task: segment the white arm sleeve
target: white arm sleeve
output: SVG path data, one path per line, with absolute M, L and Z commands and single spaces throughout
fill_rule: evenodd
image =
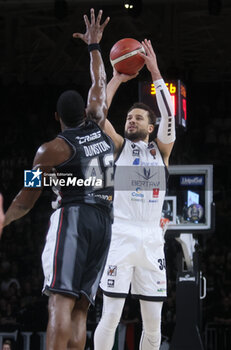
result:
M 158 130 L 157 136 L 160 141 L 165 144 L 168 144 L 175 141 L 175 120 L 173 104 L 171 98 L 170 94 L 167 88 L 163 79 L 160 79 L 153 82 L 155 87 L 158 107 L 160 111 L 161 115 L 161 118 Z

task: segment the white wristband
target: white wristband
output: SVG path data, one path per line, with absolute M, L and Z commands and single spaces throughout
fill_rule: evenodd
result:
M 161 117 L 161 118 L 158 130 L 157 137 L 161 142 L 167 144 L 171 143 L 175 141 L 175 120 L 173 104 L 171 98 L 170 94 L 163 79 L 160 79 L 153 82 L 155 87 L 158 107 L 160 111 Z

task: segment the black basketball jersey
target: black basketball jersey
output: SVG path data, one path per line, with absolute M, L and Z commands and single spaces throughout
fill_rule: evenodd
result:
M 72 156 L 65 162 L 55 167 L 57 174 L 57 178 L 62 181 L 62 186 L 59 185 L 59 193 L 61 197 L 60 206 L 78 203 L 85 203 L 105 209 L 111 213 L 114 193 L 114 164 L 113 157 L 114 145 L 112 141 L 99 127 L 94 121 L 87 120 L 84 124 L 75 128 L 68 128 L 57 136 L 63 139 L 69 144 L 73 151 Z

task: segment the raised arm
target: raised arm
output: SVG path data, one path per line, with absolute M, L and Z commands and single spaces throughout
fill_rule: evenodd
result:
M 115 68 L 113 68 L 113 76 L 107 85 L 107 100 L 108 110 L 110 106 L 114 96 L 116 93 L 116 92 L 121 84 L 133 79 L 140 73 L 138 72 L 133 75 L 122 74 L 122 73 L 117 72 Z
M 159 126 L 157 136 L 157 143 L 160 150 L 162 154 L 166 165 L 168 165 L 169 157 L 171 153 L 174 144 L 175 138 L 175 119 L 173 106 L 170 94 L 160 73 L 157 63 L 156 56 L 151 43 L 150 40 L 145 39 L 142 43 L 145 49 L 146 55 L 139 53 L 145 60 L 146 65 L 151 74 L 153 82 L 155 87 L 158 107 L 160 111 L 161 115 L 160 125 Z
M 107 105 L 106 94 L 106 75 L 104 65 L 102 58 L 99 44 L 101 40 L 103 33 L 104 29 L 109 21 L 109 16 L 101 26 L 100 22 L 102 17 L 102 10 L 99 11 L 96 21 L 95 16 L 94 9 L 90 9 L 91 17 L 90 22 L 86 15 L 84 15 L 84 19 L 86 26 L 86 34 L 74 33 L 73 36 L 75 38 L 79 38 L 88 44 L 88 48 L 90 55 L 90 72 L 92 83 L 91 87 L 88 94 L 88 99 L 86 113 L 88 118 L 89 118 L 97 122 L 103 129 L 108 109 Z
M 122 74 L 118 72 L 114 69 L 113 72 L 113 76 L 112 78 L 107 85 L 107 100 L 108 110 L 110 106 L 114 96 L 120 85 L 134 78 L 139 74 L 131 75 Z M 111 137 L 115 145 L 116 153 L 119 152 L 123 144 L 124 140 L 122 136 L 117 133 L 113 126 L 107 118 L 103 129 L 107 135 Z

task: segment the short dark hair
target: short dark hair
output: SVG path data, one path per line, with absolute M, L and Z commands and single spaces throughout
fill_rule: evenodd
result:
M 84 118 L 85 113 L 85 109 L 84 102 L 82 97 L 77 91 L 71 90 L 67 90 L 60 95 L 57 102 L 57 112 L 59 116 L 63 122 L 67 127 L 74 127 L 78 125 Z
M 128 113 L 132 110 L 136 108 L 142 109 L 148 112 L 149 123 L 155 125 L 156 121 L 156 116 L 153 110 L 147 105 L 141 102 L 137 102 L 133 104 L 128 111 Z
M 12 344 L 11 340 L 6 339 L 6 340 L 3 341 L 2 345 L 9 345 L 10 347 L 11 348 L 12 348 Z

